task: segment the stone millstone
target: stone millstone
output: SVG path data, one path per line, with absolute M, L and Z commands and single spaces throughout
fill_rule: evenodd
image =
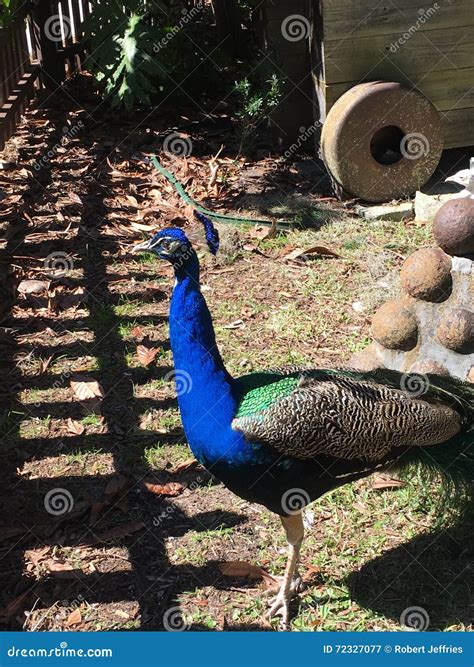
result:
M 416 346 L 418 331 L 417 320 L 404 301 L 400 300 L 390 300 L 380 307 L 375 314 L 372 321 L 372 333 L 375 340 L 386 348 L 390 349 L 409 350 Z
M 438 211 L 434 219 L 433 228 L 433 233 L 436 240 L 443 250 L 451 255 L 461 256 L 474 254 L 474 199 L 466 198 L 453 199 L 445 203 Z
M 460 308 L 456 309 L 451 309 L 444 313 L 436 331 L 436 335 L 439 341 L 446 347 L 459 353 L 471 353 L 474 349 L 474 313 L 466 309 Z
M 424 248 L 413 253 L 403 264 L 400 275 L 402 288 L 412 297 L 432 302 L 444 301 L 450 294 L 452 289 L 451 264 L 451 258 L 439 248 Z

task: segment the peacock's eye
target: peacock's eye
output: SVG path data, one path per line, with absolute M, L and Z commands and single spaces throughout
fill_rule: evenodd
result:
M 167 250 L 169 250 L 171 246 L 171 242 L 167 239 L 162 239 L 161 244 L 162 249 Z

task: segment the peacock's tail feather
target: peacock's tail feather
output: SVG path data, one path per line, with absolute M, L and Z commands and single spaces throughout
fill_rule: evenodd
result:
M 380 369 L 366 373 L 348 372 L 355 379 L 370 379 L 399 390 L 402 377 L 407 384 L 411 381 L 418 384 L 418 389 L 421 393 L 420 398 L 428 400 L 438 399 L 458 411 L 462 417 L 463 423 L 462 430 L 448 441 L 427 447 L 410 447 L 394 467 L 405 473 L 419 472 L 422 479 L 429 483 L 441 480 L 442 488 L 439 505 L 439 518 L 440 524 L 454 517 L 465 519 L 473 518 L 474 514 L 474 385 L 452 377 L 428 374 L 423 376 L 411 375 L 402 375 L 398 372 L 385 369 Z

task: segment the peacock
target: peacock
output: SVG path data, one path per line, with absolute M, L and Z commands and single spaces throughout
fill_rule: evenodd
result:
M 284 629 L 289 629 L 289 604 L 302 587 L 297 565 L 304 534 L 302 512 L 305 507 L 324 493 L 398 463 L 404 465 L 423 463 L 426 471 L 433 470 L 460 493 L 446 495 L 450 500 L 471 506 L 474 475 L 474 386 L 450 377 L 405 375 L 385 369 L 363 372 L 350 369 L 328 369 L 297 367 L 272 368 L 235 378 L 227 371 L 217 345 L 210 313 L 200 288 L 200 270 L 198 257 L 188 237 L 180 227 L 160 230 L 150 239 L 133 247 L 134 252 L 150 252 L 173 265 L 176 280 L 170 303 L 169 324 L 170 340 L 175 370 L 189 378 L 185 391 L 179 391 L 178 403 L 186 438 L 196 459 L 231 491 L 247 501 L 260 503 L 280 517 L 288 544 L 288 558 L 277 596 L 271 601 L 267 617 L 281 615 Z M 211 220 L 199 212 L 194 213 L 204 225 L 207 244 L 212 254 L 218 251 L 219 239 Z

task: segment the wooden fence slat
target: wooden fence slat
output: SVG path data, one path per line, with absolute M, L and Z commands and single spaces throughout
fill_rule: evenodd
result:
M 0 30 L 0 151 L 13 132 L 34 92 L 34 87 L 39 85 L 39 73 L 44 87 L 53 90 L 57 89 L 65 79 L 67 66 L 68 75 L 81 70 L 81 63 L 85 55 L 86 43 L 83 39 L 81 26 L 84 19 L 92 10 L 87 0 L 37 0 L 34 4 L 25 3 L 10 26 Z M 56 28 L 61 29 L 57 40 Z

